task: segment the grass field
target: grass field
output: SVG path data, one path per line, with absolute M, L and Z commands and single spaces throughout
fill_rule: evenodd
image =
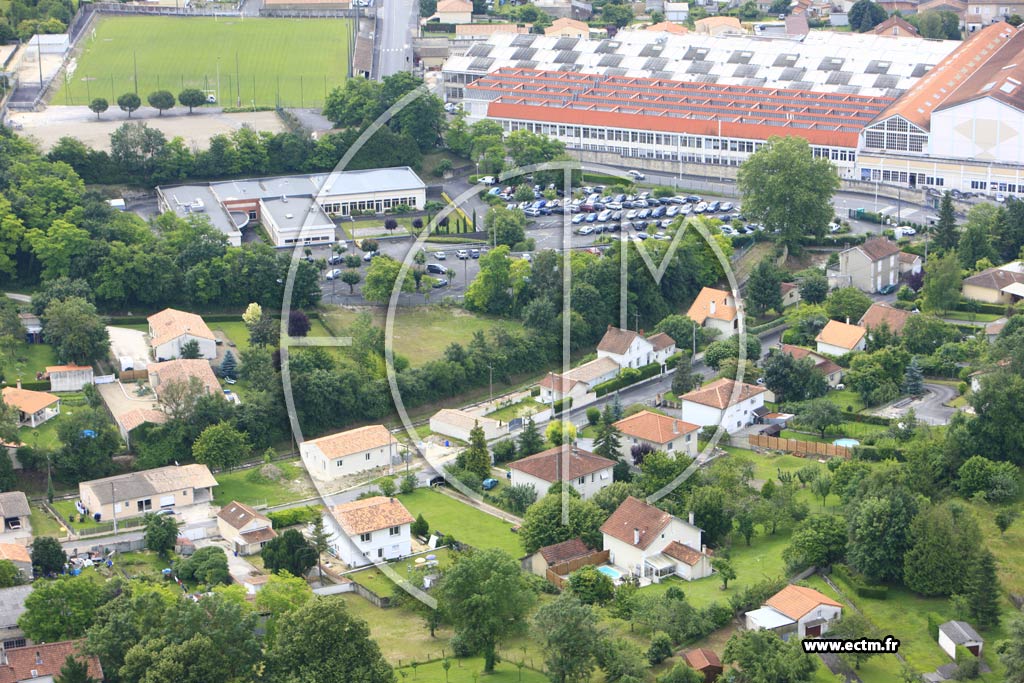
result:
M 479 549 L 500 548 L 518 559 L 524 554 L 518 536 L 510 531 L 511 525 L 497 518 L 431 489 L 420 488 L 411 494 L 398 496 L 400 500 L 414 517 L 422 513 L 432 532 L 436 530 L 453 535 L 457 540 Z
M 408 359 L 414 366 L 441 357 L 446 347 L 454 342 L 467 346 L 476 331 L 487 331 L 495 327 L 517 330 L 523 329 L 518 322 L 478 316 L 461 310 L 436 307 L 401 307 L 395 315 L 393 343 L 395 351 Z M 323 314 L 331 328 L 342 334 L 347 326 L 354 322 L 359 312 L 353 309 L 328 307 L 328 312 Z M 375 324 L 384 326 L 386 309 L 382 307 L 370 309 Z
M 367 588 L 380 596 L 389 596 L 400 590 L 392 580 L 379 569 L 372 566 L 364 570 L 346 575 L 352 580 Z M 415 574 L 413 560 L 400 560 L 390 563 L 391 568 L 404 578 L 409 579 Z M 452 553 L 447 549 L 440 549 L 435 552 L 439 570 L 445 570 L 452 563 Z M 418 585 L 419 581 L 413 581 Z
M 115 108 L 118 95 L 137 91 L 146 107 L 146 95 L 161 88 L 176 94 L 186 87 L 217 93 L 220 105 L 262 106 L 321 107 L 328 91 L 344 82 L 347 74 L 352 24 L 349 20 L 263 19 L 244 21 L 234 19 L 158 17 L 104 17 L 97 23 L 94 34 L 83 38 L 75 69 L 54 96 L 52 102 L 82 105 L 97 97 L 108 98 L 111 108 Z
M 25 381 L 34 381 L 36 373 L 44 371 L 46 365 L 57 365 L 57 358 L 52 346 L 45 344 L 37 344 L 17 343 L 12 353 L 0 354 L 0 372 L 8 383 L 12 385 L 20 378 Z
M 218 485 L 214 490 L 214 504 L 223 506 L 233 500 L 252 505 L 264 505 L 275 506 L 299 500 L 309 496 L 312 491 L 311 484 L 308 484 L 308 476 L 297 460 L 290 462 L 278 462 L 274 463 L 282 472 L 287 481 L 275 481 L 256 476 L 258 470 L 254 468 L 216 474 Z M 296 479 L 304 482 L 303 486 L 291 485 Z

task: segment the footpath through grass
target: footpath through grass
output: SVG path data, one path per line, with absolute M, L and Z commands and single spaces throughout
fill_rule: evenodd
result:
M 498 548 L 517 558 L 524 555 L 519 537 L 511 531 L 512 525 L 484 512 L 429 488 L 419 488 L 414 493 L 397 496 L 414 517 L 422 513 L 431 530 L 451 534 L 457 540 L 479 549 Z

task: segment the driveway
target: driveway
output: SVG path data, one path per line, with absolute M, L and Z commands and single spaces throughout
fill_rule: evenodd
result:
M 196 550 L 203 547 L 214 546 L 224 549 L 227 556 L 229 574 L 240 583 L 245 579 L 254 575 L 259 575 L 263 573 L 256 567 L 247 561 L 244 557 L 235 555 L 228 542 L 221 538 L 212 539 L 208 538 L 195 541 Z
M 920 398 L 913 400 L 902 399 L 894 403 L 877 410 L 875 414 L 891 418 L 903 417 L 912 408 L 918 420 L 924 423 L 932 425 L 946 425 L 957 408 L 950 407 L 945 404 L 955 399 L 958 395 L 957 387 L 951 385 L 934 383 L 924 383 L 926 393 Z
M 107 326 L 107 330 L 110 337 L 111 347 L 111 355 L 116 359 L 123 357 L 130 357 L 136 362 L 134 369 L 142 369 L 149 363 L 149 346 L 146 339 L 146 333 L 142 331 L 112 326 Z

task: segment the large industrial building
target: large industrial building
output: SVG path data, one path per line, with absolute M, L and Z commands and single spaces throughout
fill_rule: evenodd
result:
M 250 179 L 156 188 L 161 211 L 172 211 L 183 217 L 195 214 L 206 215 L 213 226 L 225 234 L 232 245 L 240 246 L 243 230 L 255 223 L 262 224 L 276 247 L 291 247 L 297 244 L 329 244 L 335 240 L 335 226 L 331 216 L 348 216 L 358 213 L 383 213 L 403 205 L 421 211 L 425 203 L 426 185 L 409 166 L 323 174 Z
M 1000 21 L 976 32 L 963 42 L 866 34 L 812 32 L 802 41 L 736 36 L 715 37 L 639 31 L 624 31 L 613 40 L 585 40 L 528 35 L 497 35 L 448 60 L 444 68 L 445 94 L 462 100 L 471 121 L 487 118 L 500 122 L 507 132 L 524 128 L 562 140 L 570 150 L 676 162 L 688 164 L 739 165 L 773 135 L 807 138 L 815 154 L 831 159 L 844 179 L 987 193 L 1024 194 L 1024 91 L 1024 32 Z

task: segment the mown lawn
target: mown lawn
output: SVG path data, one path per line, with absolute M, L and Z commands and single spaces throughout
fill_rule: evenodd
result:
M 521 324 L 514 321 L 475 315 L 462 310 L 427 306 L 415 307 L 402 307 L 395 313 L 393 342 L 395 352 L 405 357 L 415 366 L 442 357 L 445 349 L 452 343 L 467 345 L 477 331 L 486 333 L 493 328 L 503 328 L 511 330 L 522 330 Z M 323 314 L 329 326 L 341 336 L 347 327 L 353 323 L 360 312 L 367 311 L 371 313 L 375 324 L 384 327 L 387 308 L 377 307 L 357 310 L 349 308 L 327 307 L 327 312 Z
M 389 596 L 402 589 L 397 587 L 390 577 L 377 567 L 370 567 L 363 570 L 348 574 L 347 577 L 372 591 L 380 596 Z M 412 579 L 413 585 L 419 585 L 419 573 L 415 569 L 416 565 L 414 558 L 406 560 L 401 560 L 390 563 L 390 568 L 397 572 L 404 579 Z M 437 572 L 446 569 L 452 563 L 452 553 L 447 549 L 439 549 L 433 553 L 438 563 Z
M 533 398 L 527 398 L 517 403 L 506 406 L 486 415 L 490 418 L 503 421 L 508 421 L 514 418 L 532 415 L 544 409 L 543 405 Z
M 35 381 L 36 373 L 44 371 L 46 366 L 56 365 L 58 360 L 52 346 L 45 344 L 30 344 L 23 342 L 15 346 L 12 353 L 6 353 L 0 354 L 0 371 L 9 385 L 14 385 L 19 378 L 25 381 Z
M 33 536 L 38 537 L 43 536 L 58 537 L 62 537 L 66 534 L 66 530 L 46 511 L 39 507 L 33 505 L 30 507 L 31 513 L 30 520 Z
M 61 447 L 61 443 L 57 433 L 57 426 L 63 416 L 59 415 L 34 428 L 28 427 L 19 428 L 18 435 L 20 439 L 24 444 L 37 448 L 49 450 L 55 450 Z
M 144 576 L 155 579 L 162 578 L 162 570 L 171 566 L 170 562 L 159 557 L 156 553 L 149 551 L 118 553 L 114 558 L 115 567 L 119 567 L 125 571 L 134 578 Z M 176 559 L 173 555 L 171 561 Z
M 449 656 L 448 641 L 453 632 L 447 626 L 437 629 L 435 638 L 431 638 L 423 617 L 403 607 L 394 607 L 386 609 L 378 608 L 363 598 L 353 593 L 349 593 L 330 598 L 344 601 L 350 613 L 368 623 L 371 636 L 378 645 L 385 659 L 395 666 L 408 665 L 412 660 L 421 661 L 441 658 L 443 649 Z M 437 680 L 443 681 L 443 674 L 440 679 L 423 678 L 424 681 Z
M 400 680 L 422 681 L 426 683 L 478 683 L 482 680 L 492 683 L 547 683 L 550 679 L 545 675 L 524 666 L 521 671 L 515 662 L 503 661 L 497 664 L 493 673 L 483 675 L 484 660 L 480 657 L 459 660 L 451 658 L 449 671 L 445 672 L 441 661 L 420 665 L 414 668 L 410 666 L 399 670 Z
M 470 506 L 431 489 L 421 488 L 410 494 L 400 495 L 399 499 L 414 517 L 422 513 L 432 531 L 439 531 L 452 535 L 458 540 L 479 549 L 500 548 L 517 559 L 524 554 L 518 536 L 511 532 L 512 525 Z
M 850 412 L 861 412 L 865 407 L 857 393 L 849 389 L 845 389 L 840 391 L 830 391 L 826 394 L 825 398 L 837 404 L 843 411 Z M 847 409 L 852 406 L 852 411 Z
M 55 501 L 51 504 L 54 509 L 60 516 L 62 520 L 69 524 L 76 530 L 86 530 L 108 525 L 110 520 L 105 520 L 101 523 L 95 522 L 92 516 L 86 515 L 82 517 L 83 521 L 79 522 L 79 515 L 74 500 L 64 500 L 62 501 Z M 72 516 L 74 521 L 70 522 Z
M 286 462 L 275 462 L 274 465 L 281 469 L 285 479 L 280 481 L 266 479 L 260 476 L 258 467 L 249 469 L 218 473 L 216 477 L 218 485 L 214 490 L 214 504 L 222 506 L 234 500 L 251 505 L 262 505 L 275 506 L 302 499 L 305 496 L 288 486 L 288 482 L 297 479 L 303 479 L 308 476 L 298 460 Z

